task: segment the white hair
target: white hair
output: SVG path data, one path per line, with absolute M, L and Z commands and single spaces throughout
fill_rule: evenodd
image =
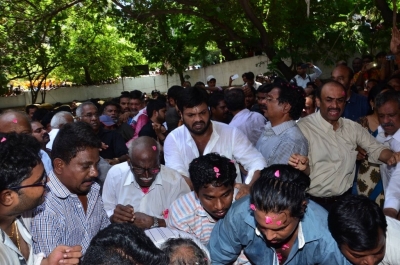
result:
M 67 123 L 66 115 L 67 116 L 69 115 L 73 120 L 73 115 L 70 113 L 66 111 L 59 111 L 61 112 L 57 112 L 52 118 L 50 123 L 51 127 L 51 128 L 58 129 L 62 127 L 63 125 Z
M 77 117 L 81 117 L 82 116 L 83 108 L 84 106 L 91 105 L 95 107 L 97 111 L 97 108 L 95 104 L 89 101 L 88 101 L 86 102 L 85 102 L 79 105 L 76 110 L 76 115 Z

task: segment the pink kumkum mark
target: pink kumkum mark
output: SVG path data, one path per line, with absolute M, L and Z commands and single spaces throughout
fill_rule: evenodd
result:
M 18 123 L 18 120 L 17 119 L 13 119 L 12 122 L 16 124 Z
M 275 177 L 279 178 L 280 176 L 280 171 L 278 170 L 276 170 L 274 174 Z
M 0 141 L 1 143 L 6 141 L 7 140 L 4 136 Z
M 268 216 L 266 216 L 265 220 L 266 224 L 268 224 L 272 223 L 272 218 Z
M 282 224 L 282 222 L 281 221 L 277 221 L 276 223 L 278 226 Z
M 155 152 L 157 149 L 157 147 L 156 146 L 152 146 L 152 148 Z
M 256 208 L 254 204 L 250 204 L 250 209 L 254 211 L 256 210 Z

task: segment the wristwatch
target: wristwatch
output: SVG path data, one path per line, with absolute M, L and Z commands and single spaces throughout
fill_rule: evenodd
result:
M 159 226 L 158 222 L 158 218 L 154 217 L 153 218 L 153 225 L 149 228 L 154 228 Z

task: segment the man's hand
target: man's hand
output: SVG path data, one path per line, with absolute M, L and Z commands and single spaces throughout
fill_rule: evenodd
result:
M 61 246 L 58 246 L 51 252 L 47 258 L 42 260 L 41 265 L 50 265 L 69 264 L 79 264 L 79 260 L 82 256 L 82 247 L 78 245 L 76 246 L 72 246 L 72 247 L 60 245 Z
M 398 28 L 397 27 L 393 27 L 392 32 L 392 36 L 390 44 L 390 49 L 393 54 L 395 54 L 395 55 L 400 53 L 400 32 Z
M 118 121 L 119 124 L 126 122 L 127 122 L 130 117 L 133 117 L 133 114 L 129 111 L 127 112 L 126 112 L 120 115 Z
M 130 205 L 126 205 L 126 206 L 119 204 L 118 204 L 114 210 L 114 212 L 112 216 L 110 217 L 110 221 L 113 223 L 124 223 L 129 222 L 133 223 L 134 222 L 136 217 L 136 213 L 134 212 L 134 208 Z
M 154 223 L 154 219 L 153 217 L 146 214 L 140 212 L 136 212 L 135 214 L 135 218 L 134 225 L 140 228 L 145 229 L 149 229 Z
M 309 68 L 314 68 L 314 66 L 311 62 L 307 62 L 307 63 L 309 66 Z
M 390 166 L 398 163 L 399 161 L 400 163 L 400 152 L 393 152 L 392 156 L 389 159 L 386 163 L 386 164 Z
M 290 158 L 289 159 L 288 164 L 298 170 L 302 171 L 308 175 L 309 173 L 309 162 L 308 157 L 300 155 L 301 154 L 292 154 Z
M 359 146 L 357 146 L 356 151 L 358 151 L 357 158 L 357 160 L 363 160 L 367 157 L 367 153 L 364 149 Z
M 398 213 L 395 209 L 391 208 L 384 208 L 383 211 L 385 215 L 391 217 L 395 219 L 397 219 Z
M 102 150 L 106 150 L 109 146 L 102 142 L 101 144 L 102 144 L 100 151 Z
M 163 126 L 161 124 L 153 122 L 152 125 L 153 128 L 156 134 L 156 135 L 163 134 L 162 130 Z
M 239 189 L 239 190 L 235 198 L 237 200 L 249 194 L 250 194 L 250 188 L 252 187 L 246 184 L 236 183 L 235 186 L 235 188 Z

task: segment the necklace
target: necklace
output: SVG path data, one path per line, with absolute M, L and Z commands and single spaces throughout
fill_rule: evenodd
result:
M 19 239 L 19 234 L 16 221 L 15 220 L 13 224 L 14 228 L 12 228 L 12 231 L 10 236 L 8 237 L 10 238 L 14 238 L 14 234 L 16 234 L 16 240 L 17 246 L 19 250 L 20 251 L 21 251 Z
M 9 238 L 13 238 L 14 237 L 14 233 L 16 226 L 14 225 L 14 227 L 13 229 L 13 224 L 14 224 L 17 224 L 15 222 L 14 220 L 14 222 L 12 225 L 12 229 L 11 234 L 9 237 Z

